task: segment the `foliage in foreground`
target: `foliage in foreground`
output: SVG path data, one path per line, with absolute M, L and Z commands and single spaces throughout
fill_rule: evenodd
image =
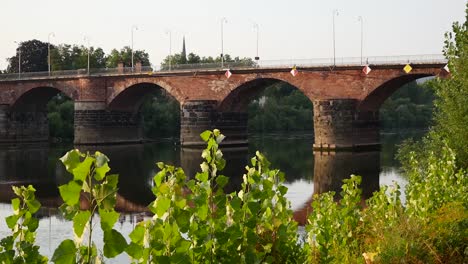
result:
M 113 227 L 119 216 L 114 210 L 117 188 L 117 175 L 106 175 L 109 169 L 107 157 L 103 153 L 83 154 L 76 150 L 69 151 L 61 160 L 74 179 L 58 188 L 65 203 L 60 207 L 66 219 L 73 220 L 74 239 L 65 239 L 55 251 L 51 260 L 55 263 L 102 263 L 103 257 L 112 258 L 126 251 L 133 263 L 363 263 L 463 263 L 468 257 L 468 203 L 468 176 L 466 171 L 457 169 L 455 153 L 447 147 L 443 148 L 439 159 L 431 153 L 431 166 L 421 171 L 416 159 L 411 160 L 415 169 L 411 172 L 406 191 L 406 205 L 401 202 L 399 186 L 384 186 L 362 205 L 359 175 L 345 180 L 338 201 L 333 192 L 315 195 L 305 232 L 301 236 L 286 197 L 287 188 L 282 184 L 284 178 L 281 172 L 269 168 L 269 163 L 263 155 L 257 152 L 251 160 L 251 165 L 246 167 L 241 190 L 226 194 L 223 190 L 229 179 L 219 173 L 225 166 L 223 155 L 218 147 L 224 136 L 217 130 L 203 132 L 202 137 L 209 145 L 202 153 L 201 171 L 192 179 L 188 179 L 182 169 L 161 163 L 157 164 L 160 170 L 154 177 L 153 191 L 156 199 L 148 206 L 155 216 L 137 224 L 127 240 Z M 34 244 L 38 221 L 33 216 L 40 206 L 34 196 L 34 187 L 13 187 L 19 197 L 12 200 L 14 214 L 5 219 L 13 234 L 0 241 L 0 263 L 45 263 L 48 259 L 38 253 L 39 247 Z M 93 241 L 94 218 L 98 216 L 103 235 L 104 249 L 98 249 Z

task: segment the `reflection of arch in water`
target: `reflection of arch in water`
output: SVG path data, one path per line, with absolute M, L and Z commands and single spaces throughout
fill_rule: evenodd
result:
M 380 159 L 380 152 L 376 151 L 370 152 L 314 152 L 314 187 L 313 194 L 318 194 L 331 191 L 336 193 L 336 198 L 338 198 L 343 184 L 343 180 L 349 178 L 352 174 L 362 176 L 362 181 L 360 187 L 362 191 L 362 200 L 371 197 L 373 192 L 378 191 L 379 187 Z M 301 208 L 294 212 L 294 217 L 301 225 L 306 223 L 308 214 L 311 210 L 311 204 L 314 198 L 312 194 L 309 201 Z

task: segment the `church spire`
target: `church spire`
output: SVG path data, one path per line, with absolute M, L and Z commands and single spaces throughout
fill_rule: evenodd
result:
M 185 40 L 185 36 L 183 36 L 183 45 L 181 54 L 181 58 L 183 63 L 187 63 L 187 56 L 186 51 Z

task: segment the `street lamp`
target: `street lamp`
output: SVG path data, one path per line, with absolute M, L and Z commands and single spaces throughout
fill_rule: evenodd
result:
M 51 63 L 50 46 L 50 37 L 55 37 L 55 34 L 52 32 L 48 34 L 48 72 L 50 77 L 51 71 Z
M 332 17 L 333 15 L 333 65 L 336 66 L 336 53 L 335 36 L 335 16 L 338 16 L 339 14 L 338 10 L 336 9 L 334 9 L 333 12 Z
M 254 29 L 256 32 L 256 55 L 255 60 L 259 61 L 259 25 L 256 23 L 254 23 Z
M 171 30 L 167 30 L 165 34 L 169 36 L 169 71 L 171 71 L 172 55 L 172 34 Z
M 85 35 L 84 40 L 87 44 L 87 72 L 89 76 L 90 73 L 90 40 L 88 36 L 86 36 Z
M 21 44 L 19 42 L 15 41 L 13 42 L 17 44 L 18 44 L 18 50 L 17 48 L 18 52 L 18 74 L 20 80 L 21 77 Z
M 132 73 L 134 70 L 134 57 L 133 40 L 134 30 L 138 30 L 138 27 L 135 25 L 133 25 L 131 29 L 131 63 Z
M 223 33 L 224 35 L 223 31 L 224 23 L 227 23 L 227 19 L 224 17 L 222 18 L 221 19 L 221 68 L 224 68 L 224 44 Z
M 361 48 L 360 57 L 361 67 L 363 64 L 363 20 L 362 16 L 358 16 L 358 21 L 360 22 L 361 26 L 361 46 L 360 44 Z

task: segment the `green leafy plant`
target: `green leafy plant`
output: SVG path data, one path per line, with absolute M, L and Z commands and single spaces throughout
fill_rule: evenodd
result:
M 339 202 L 335 201 L 335 192 L 329 192 L 318 195 L 314 195 L 314 200 L 312 203 L 312 212 L 308 218 L 308 223 L 306 227 L 308 237 L 307 240 L 309 255 L 309 262 L 314 263 L 347 263 L 354 262 L 360 257 L 361 247 L 361 237 L 362 231 L 360 227 L 361 223 L 361 208 L 360 204 L 361 198 L 361 191 L 358 187 L 361 182 L 361 177 L 352 175 L 350 179 L 345 179 L 342 186 L 341 199 Z
M 33 186 L 29 185 L 28 187 L 20 186 L 22 187 L 12 187 L 14 192 L 18 197 L 11 200 L 13 210 L 13 214 L 5 218 L 7 225 L 12 230 L 12 235 L 4 238 L 0 241 L 0 263 L 47 263 L 48 258 L 39 254 L 39 246 L 35 245 L 36 231 L 39 225 L 39 220 L 33 216 L 40 208 L 41 204 L 35 198 L 35 190 Z
M 117 256 L 125 250 L 127 243 L 125 239 L 118 231 L 112 228 L 119 218 L 119 213 L 115 212 L 114 208 L 116 201 L 118 175 L 106 175 L 110 168 L 108 164 L 109 159 L 103 154 L 97 151 L 94 155 L 84 154 L 75 149 L 66 153 L 61 159 L 67 170 L 73 175 L 73 179 L 66 184 L 59 187 L 60 194 L 65 203 L 60 207 L 65 218 L 73 221 L 74 240 L 69 239 L 63 240 L 53 254 L 52 261 L 56 263 L 100 263 L 102 260 L 98 253 L 98 249 L 93 241 L 93 231 L 94 227 L 93 220 L 95 214 L 99 214 L 101 228 L 104 234 L 104 244 L 103 253 L 105 257 L 111 258 Z

